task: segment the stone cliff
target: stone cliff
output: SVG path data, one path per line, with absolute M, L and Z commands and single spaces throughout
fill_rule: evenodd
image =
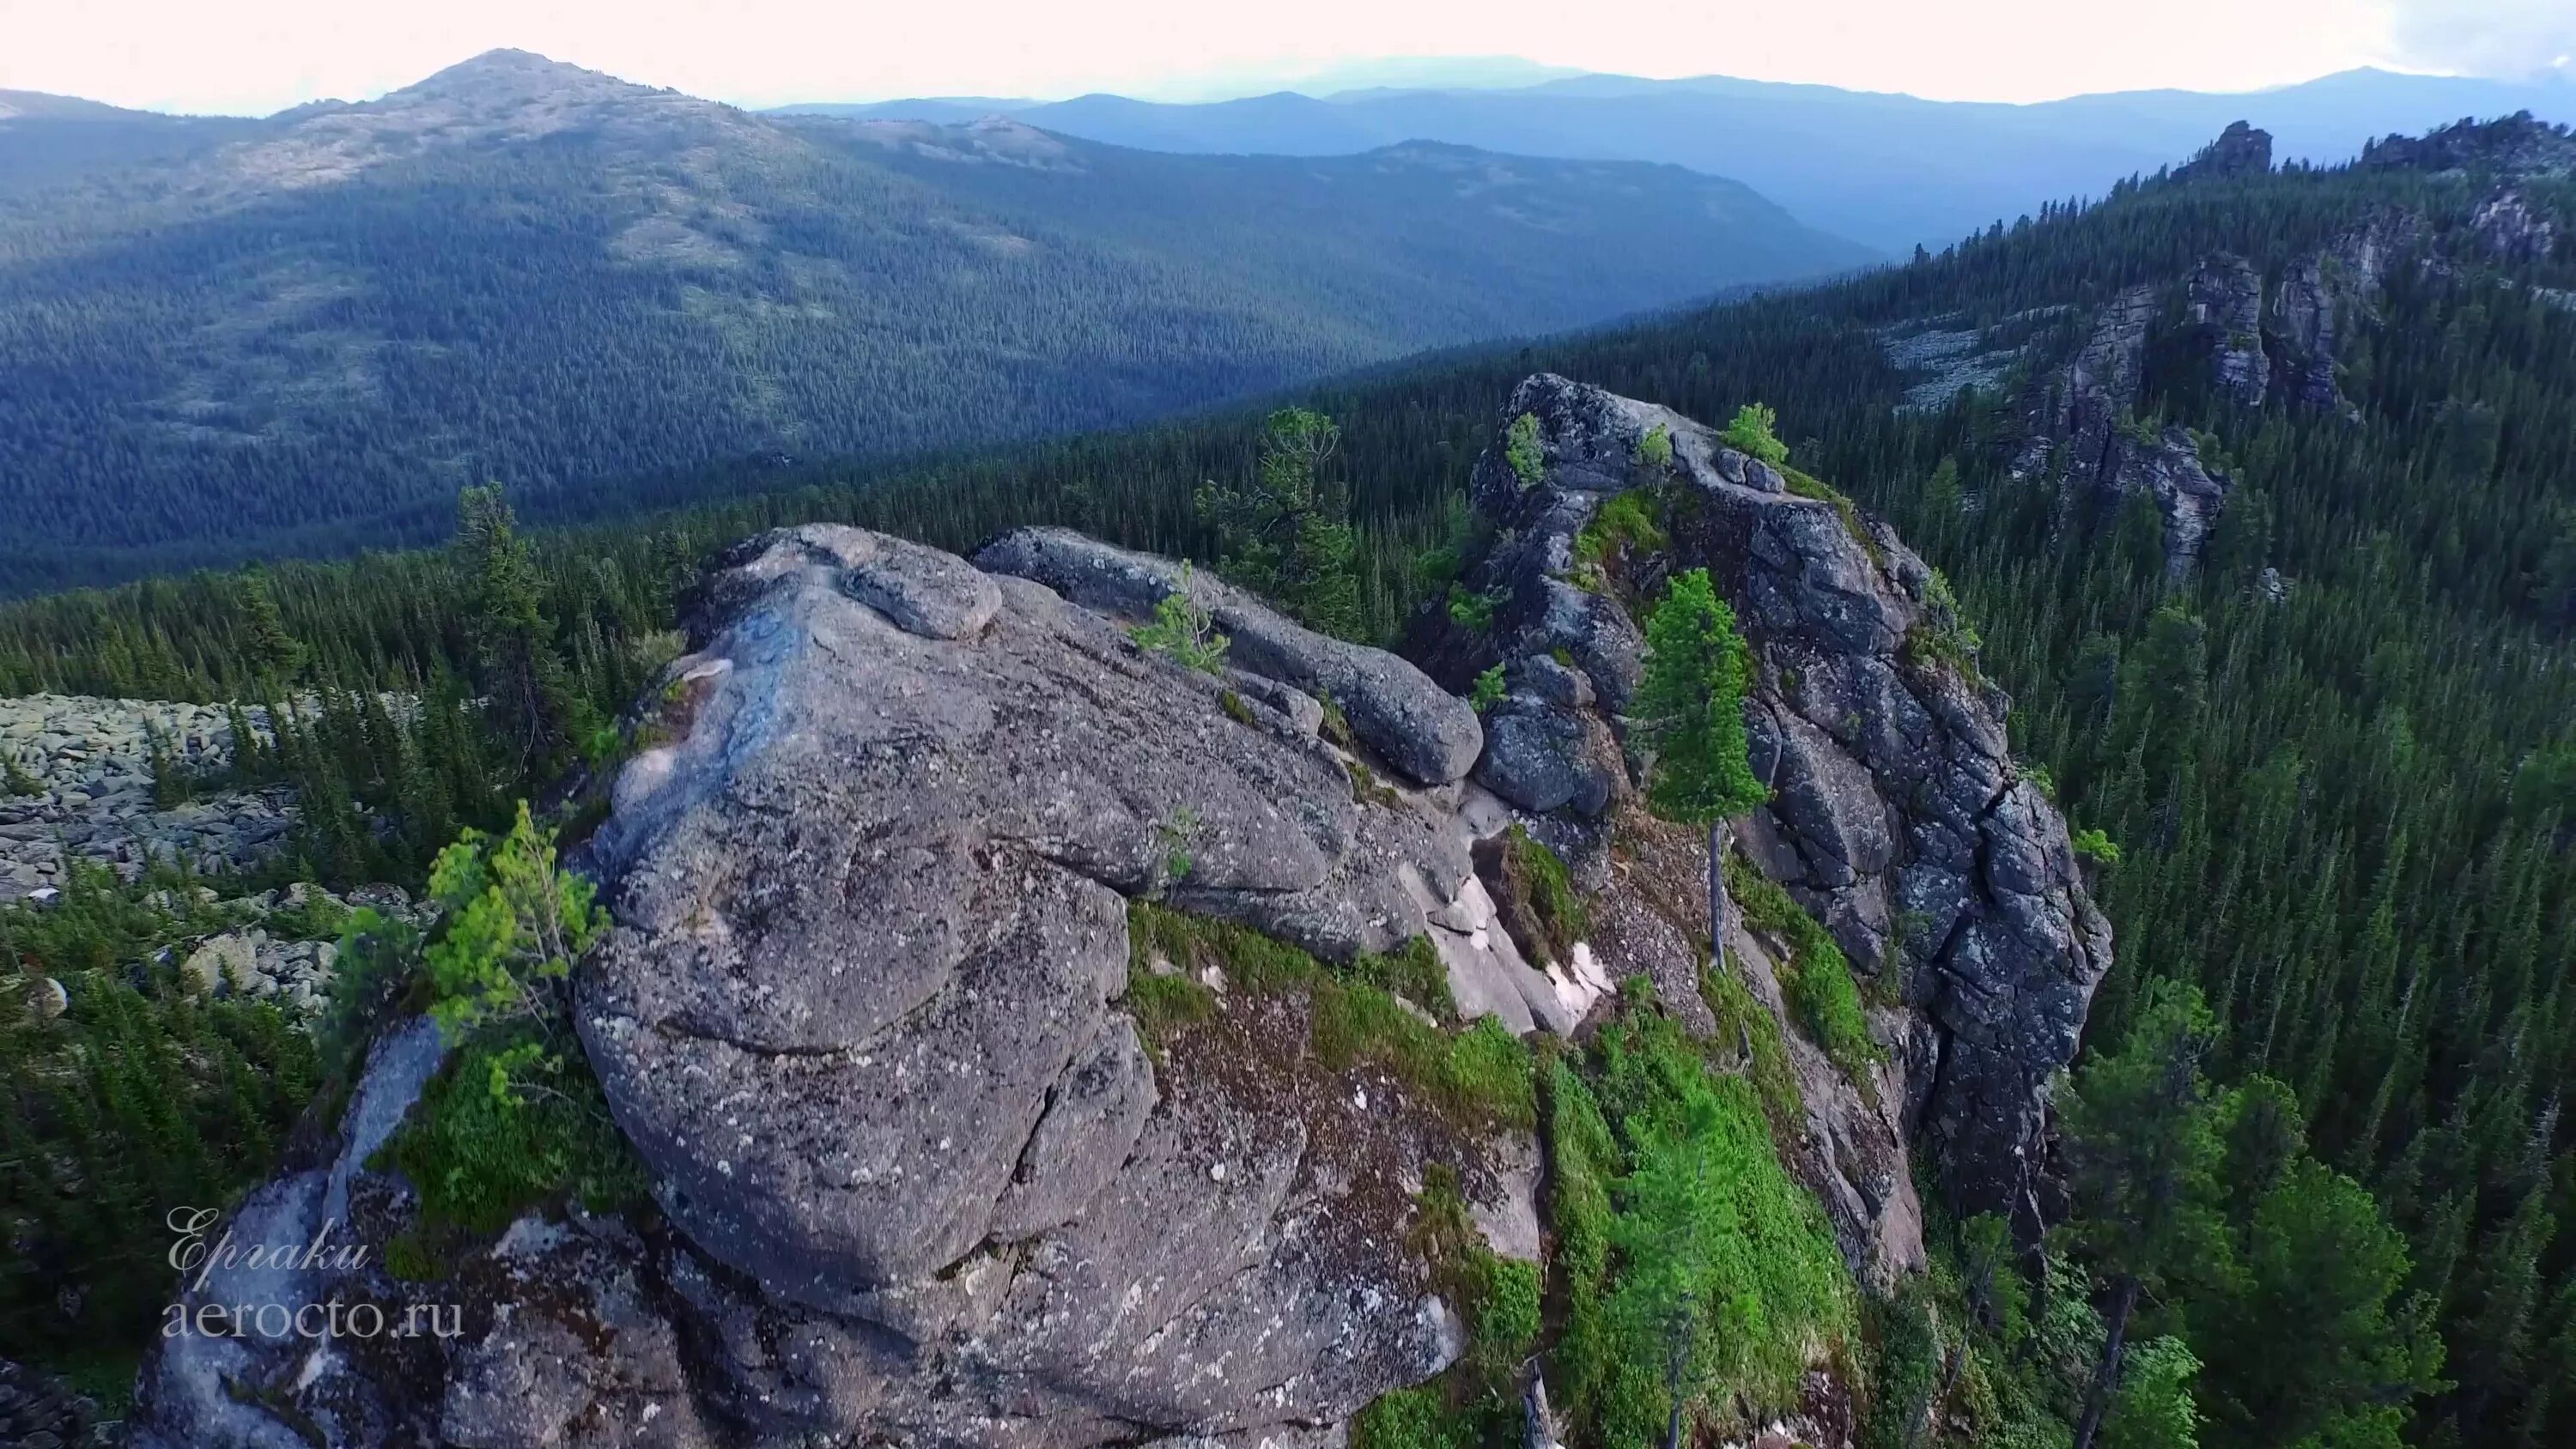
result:
M 1381 982 L 1402 1005 L 1381 1026 L 1435 1050 L 1508 1051 L 1521 1033 L 1576 1033 L 1615 981 L 1646 976 L 1666 1009 L 1751 1069 L 1753 1025 L 1787 1052 L 1795 1120 L 1775 1124 L 1796 1174 L 1820 1194 L 1854 1272 L 1885 1285 L 1923 1260 L 1909 1149 L 1924 1146 L 1958 1208 L 2042 1215 L 2047 1078 L 2068 1061 L 2110 943 L 2053 806 L 2012 767 L 2000 693 L 1980 679 L 1944 586 L 1880 526 L 1670 412 L 1543 375 L 1521 385 L 1504 416 L 1536 420 L 1535 471 L 1499 441 L 1477 469 L 1474 504 L 1495 543 L 1403 657 L 1314 635 L 1210 576 L 1054 529 L 1008 533 L 967 559 L 857 529 L 808 525 L 747 541 L 709 578 L 689 653 L 640 708 L 639 740 L 582 855 L 616 923 L 577 978 L 577 1030 L 659 1211 L 532 1213 L 423 1283 L 396 1283 L 379 1265 L 216 1275 L 189 1302 L 450 1301 L 467 1314 L 452 1340 L 182 1339 L 147 1364 L 136 1410 L 140 1445 L 1092 1445 L 1161 1439 L 1329 1445 L 1360 1407 L 1459 1358 L 1463 1326 L 1421 1229 L 1427 1185 L 1452 1182 L 1491 1254 L 1538 1258 L 1541 1154 L 1527 1109 L 1355 1044 L 1342 980 Z M 1834 1058 L 1799 1027 L 1786 988 L 1817 947 L 1777 913 L 1709 921 L 1703 840 L 1641 810 L 1627 705 L 1642 661 L 1636 606 L 1675 568 L 1708 567 L 1738 608 L 1761 664 L 1747 723 L 1772 800 L 1743 830 L 1744 860 L 1829 931 L 1870 992 L 1871 1059 Z M 376 1152 L 439 1066 L 437 1034 L 420 1022 L 386 1033 L 339 1124 L 242 1209 L 243 1231 L 301 1242 L 327 1222 L 377 1241 L 404 1231 L 417 1202 Z M 1226 971 L 1157 934 L 1186 919 L 1284 944 L 1313 968 Z M 1589 923 L 1539 918 L 1526 852 L 1561 854 Z M 1227 641 L 1204 669 L 1138 643 L 1158 608 Z M 1704 973 L 1712 933 L 1765 1022 L 1730 1017 Z M 1459 693 L 1499 665 L 1507 688 L 1481 720 Z
M 1704 566 L 1736 609 L 1759 666 L 1747 718 L 1755 769 L 1774 795 L 1741 832 L 1741 849 L 1827 927 L 1879 1002 L 1871 1026 L 1891 1059 L 1863 1081 L 1848 1081 L 1793 1031 L 1810 1114 L 1805 1168 L 1864 1273 L 1920 1259 L 1907 1144 L 1923 1141 L 1958 1209 L 2009 1211 L 2037 1227 L 2048 1077 L 2073 1058 L 2087 1003 L 2112 954 L 2109 928 L 2090 900 L 2058 812 L 2013 766 L 2002 725 L 2008 701 L 1959 656 L 1962 622 L 1932 572 L 1888 532 L 1815 483 L 1728 448 L 1713 431 L 1673 412 L 1548 375 L 1518 388 L 1505 415 L 1535 417 L 1545 462 L 1526 478 L 1490 449 L 1474 474 L 1473 504 L 1500 542 L 1461 588 L 1492 605 L 1489 629 L 1432 617 L 1415 645 L 1453 687 L 1499 663 L 1508 683 L 1475 778 L 1528 815 L 1608 897 L 1606 939 L 1591 944 L 1613 975 L 1651 973 L 1668 996 L 1694 1000 L 1707 917 L 1690 884 L 1670 885 L 1688 856 L 1649 871 L 1635 865 L 1658 832 L 1635 802 L 1624 709 L 1641 673 L 1642 634 L 1631 608 L 1673 571 Z M 1728 922 L 1758 993 L 1778 1003 L 1768 964 L 1785 944 Z

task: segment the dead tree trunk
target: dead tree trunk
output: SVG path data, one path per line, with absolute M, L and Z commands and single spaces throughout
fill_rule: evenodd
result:
M 1720 819 L 1710 825 L 1709 842 L 1708 895 L 1711 919 L 1712 969 L 1722 979 L 1727 973 L 1724 937 L 1732 912 L 1731 900 L 1725 883 L 1724 860 L 1731 838 L 1731 828 L 1728 821 Z

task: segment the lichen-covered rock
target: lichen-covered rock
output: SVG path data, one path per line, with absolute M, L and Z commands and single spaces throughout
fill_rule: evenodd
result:
M 2086 1005 L 2111 956 L 2110 930 L 2088 894 L 2055 808 L 2015 775 L 2003 727 L 2004 696 L 1932 642 L 1956 627 L 1927 567 L 1881 526 L 1851 522 L 1838 504 L 1785 490 L 1777 472 L 1726 447 L 1715 432 L 1669 410 L 1543 374 L 1516 388 L 1503 417 L 1535 416 L 1546 466 L 1534 482 L 1510 469 L 1499 438 L 1473 473 L 1473 498 L 1500 542 L 1464 581 L 1496 601 L 1490 630 L 1467 630 L 1436 610 L 1418 620 L 1410 646 L 1444 681 L 1459 683 L 1500 662 L 1522 696 L 1560 710 L 1578 692 L 1539 684 L 1575 617 L 1599 635 L 1637 637 L 1624 598 L 1643 602 L 1673 570 L 1707 567 L 1757 654 L 1747 719 L 1754 764 L 1773 796 L 1740 831 L 1744 851 L 1827 927 L 1857 970 L 1910 1010 L 1880 1013 L 1881 1044 L 1896 1063 L 1879 1092 L 1860 1091 L 1826 1067 L 1815 1090 L 1832 1098 L 1808 1145 L 1805 1174 L 1823 1193 L 1856 1267 L 1879 1276 L 1922 1255 L 1905 1148 L 1924 1142 L 1954 1208 L 2011 1211 L 2035 1229 L 2049 1077 L 2072 1060 Z M 1707 931 L 1704 848 L 1641 820 L 1624 771 L 1599 810 L 1563 800 L 1535 824 L 1569 853 L 1593 893 L 1594 953 L 1612 976 L 1652 974 L 1667 997 L 1695 992 Z M 1613 494 L 1654 488 L 1665 544 L 1628 552 L 1610 568 L 1578 564 L 1577 540 Z M 1606 671 L 1574 652 L 1600 724 L 1625 736 L 1617 706 L 1635 687 L 1634 656 Z M 2134 385 L 2137 355 L 2125 341 L 2091 349 L 2083 368 L 2107 386 Z M 1670 464 L 1649 462 L 1643 439 L 1658 429 L 1671 445 Z M 2113 310 L 2142 327 L 2147 304 L 2132 297 Z
M 1356 736 L 1411 780 L 1426 785 L 1446 784 L 1464 776 L 1477 758 L 1483 739 L 1474 713 L 1462 700 L 1436 687 L 1411 664 L 1384 651 L 1347 643 L 1305 629 L 1239 589 L 1165 559 L 1118 549 L 1067 530 L 1031 528 L 1009 532 L 979 550 L 975 564 L 986 571 L 1034 580 L 1086 607 L 1141 620 L 1165 597 L 1185 587 L 1229 639 L 1228 662 L 1313 696 L 1329 697 L 1345 712 Z
M 1324 1443 L 1369 1399 L 1432 1375 L 1464 1348 L 1411 1227 L 1432 1166 L 1451 1168 L 1505 1252 L 1530 1248 L 1536 1146 L 1524 1130 L 1461 1116 L 1376 1066 L 1322 1058 L 1305 992 L 1218 989 L 1214 1017 L 1149 1040 L 1129 1006 L 1131 895 L 1251 925 L 1335 960 L 1429 936 L 1461 1002 L 1483 1000 L 1517 1029 L 1574 1026 L 1596 990 L 1521 959 L 1474 875 L 1468 785 L 1420 793 L 1385 784 L 1317 732 L 1322 706 L 1275 673 L 1199 674 L 1139 647 L 1118 622 L 1039 584 L 859 530 L 813 526 L 753 539 L 709 580 L 693 652 L 648 699 L 650 747 L 620 771 L 610 816 L 583 850 L 616 923 L 577 981 L 577 1028 L 618 1120 L 653 1178 L 659 1215 L 532 1215 L 406 1293 L 464 1307 L 459 1331 L 433 1340 L 339 1345 L 198 1340 L 160 1350 L 145 1374 L 141 1444 L 544 1445 L 1025 1445 L 1061 1449 L 1159 1436 Z M 333 1221 L 389 1237 L 416 1212 L 408 1185 L 366 1165 L 440 1055 L 415 1029 L 381 1044 L 332 1153 L 255 1191 L 244 1224 L 281 1242 Z M 1343 678 L 1384 682 L 1376 750 L 1402 748 L 1394 725 L 1467 708 L 1388 656 L 1334 644 Z M 368 1270 L 216 1277 L 202 1292 L 288 1306 L 397 1286 Z
M 1501 965 L 1497 949 L 1433 921 L 1473 878 L 1466 833 L 1439 804 L 1355 784 L 1351 764 L 1283 707 L 1267 725 L 1225 683 L 1139 649 L 1109 617 L 1144 613 L 1180 571 L 1067 534 L 1010 535 L 982 554 L 1072 593 L 847 529 L 811 527 L 755 540 L 720 573 L 676 737 L 629 764 L 594 848 L 619 924 L 581 986 L 580 1027 L 620 1121 L 659 1180 L 662 1204 L 697 1249 L 756 1284 L 765 1301 L 871 1325 L 922 1351 L 958 1332 L 988 1396 L 968 1400 L 909 1358 L 872 1389 L 869 1423 L 931 1432 L 960 1414 L 1007 1413 L 1045 1442 L 1088 1443 L 1118 1421 L 1210 1432 L 1281 1421 L 1331 1422 L 1441 1362 L 1440 1315 L 1401 1242 L 1408 1203 L 1358 1192 L 1359 1182 L 1419 1180 L 1421 1142 L 1324 1131 L 1280 1073 L 1207 1072 L 1149 1057 L 1120 1003 L 1128 985 L 1127 896 L 1153 893 L 1340 959 L 1430 933 Z M 1464 705 L 1392 657 L 1310 635 L 1211 580 L 1195 579 L 1245 670 L 1338 699 L 1365 741 L 1418 779 L 1464 773 L 1446 758 Z

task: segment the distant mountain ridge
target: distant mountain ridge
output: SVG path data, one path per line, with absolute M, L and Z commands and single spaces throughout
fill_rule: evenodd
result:
M 698 469 L 749 458 L 876 457 L 1115 426 L 1446 345 L 1554 331 L 1877 259 L 1870 250 L 1811 229 L 1739 183 L 1672 166 L 1514 157 L 1424 142 L 1332 158 L 1163 155 L 1055 135 L 1012 121 L 954 125 L 767 116 L 504 50 L 366 103 L 320 104 L 196 137 L 170 117 L 31 183 L 0 154 L 0 470 L 0 590 L 38 588 L 281 551 L 331 551 L 442 535 L 459 485 L 499 479 L 535 517 L 579 518 L 626 505 L 639 478 L 675 498 Z M 0 121 L 0 138 L 75 124 Z
M 997 110 L 1054 132 L 1149 149 L 1203 153 L 1345 154 L 1409 139 L 1442 140 L 1524 155 L 1660 161 L 1737 178 L 1816 227 L 1895 253 L 1921 242 L 1936 248 L 1993 222 L 2036 213 L 2042 202 L 2100 195 L 2113 180 L 2183 157 L 2230 122 L 2242 118 L 2273 132 L 2282 158 L 2331 163 L 2353 158 L 2370 138 L 2529 109 L 2543 120 L 2576 121 L 2576 82 L 2515 83 L 2359 69 L 2273 90 L 2238 94 L 2164 90 L 2090 95 L 2031 105 L 1932 101 L 1901 95 L 1713 76 L 1669 81 L 1592 74 L 1511 90 L 1377 92 L 1320 99 L 1288 91 L 1210 104 L 1170 105 L 1099 94 L 1046 104 L 900 100 L 853 107 L 797 107 L 857 116 L 965 120 Z
M 265 122 L 239 117 L 181 116 L 121 108 L 75 97 L 20 90 L 0 90 L 0 198 L 64 183 L 105 170 L 146 161 L 170 159 L 200 152 L 256 132 Z

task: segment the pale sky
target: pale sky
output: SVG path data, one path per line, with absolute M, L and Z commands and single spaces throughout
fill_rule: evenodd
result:
M 641 82 L 746 105 L 959 94 L 1055 98 L 1099 90 L 1172 98 L 1256 92 L 1339 63 L 1385 57 L 1510 54 L 1553 65 L 1657 77 L 1718 74 L 1965 99 L 2031 101 L 2087 92 L 2155 87 L 2247 91 L 2361 65 L 2499 77 L 2570 68 L 2576 49 L 2576 0 L 1714 0 L 1303 0 L 1279 6 L 1236 0 L 851 0 L 840 4 L 742 0 L 0 0 L 0 88 L 43 90 L 151 109 L 258 114 L 316 98 L 368 99 L 491 47 L 516 46 Z

